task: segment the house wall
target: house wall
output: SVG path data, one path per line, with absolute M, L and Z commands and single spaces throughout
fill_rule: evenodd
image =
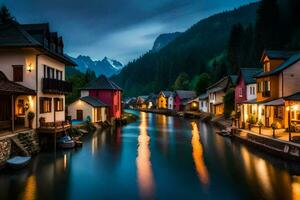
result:
M 174 98 L 172 96 L 168 98 L 168 109 L 173 110 L 174 104 L 173 106 L 174 100 Z
M 274 76 L 259 78 L 257 79 L 257 83 L 260 82 L 266 81 L 270 81 L 270 97 L 263 97 L 262 92 L 257 92 L 257 101 L 268 101 L 279 98 L 279 77 L 276 75 L 272 75 Z
M 33 122 L 33 128 L 39 127 L 39 117 L 45 117 L 46 122 L 54 122 L 54 98 L 63 98 L 65 102 L 65 95 L 60 95 L 44 94 L 42 91 L 42 79 L 44 76 L 44 65 L 47 65 L 53 68 L 58 69 L 63 72 L 62 80 L 65 80 L 65 65 L 45 55 L 36 56 L 40 53 L 33 49 L 22 50 L 16 49 L 10 50 L 8 49 L 4 51 L 2 49 L 0 52 L 0 70 L 6 75 L 9 80 L 13 81 L 13 65 L 23 65 L 23 82 L 17 82 L 24 86 L 33 90 L 37 91 L 36 97 L 28 97 L 24 99 L 28 99 L 31 98 L 31 101 L 34 101 L 26 114 L 30 111 L 35 112 L 35 118 Z M 39 97 L 48 97 L 52 98 L 52 112 L 50 113 L 40 114 L 39 103 Z M 65 120 L 65 111 L 61 111 L 56 113 L 56 121 L 61 121 Z M 27 70 L 28 66 L 31 66 L 31 71 Z M 38 67 L 36 61 L 38 57 Z M 25 121 L 25 125 L 29 123 Z M 36 110 L 36 106 L 39 108 Z
M 208 112 L 208 100 L 200 100 L 199 103 L 199 110 L 202 112 Z
M 94 108 L 90 105 L 83 101 L 79 99 L 68 106 L 68 115 L 71 116 L 72 120 L 76 120 L 77 118 L 77 110 L 82 110 L 83 112 L 83 117 L 84 121 L 89 115 L 91 118 L 93 123 L 95 121 L 94 116 Z
M 167 107 L 167 98 L 166 98 L 161 94 L 160 94 L 157 101 L 157 107 L 160 109 L 166 109 Z
M 254 84 L 250 84 L 246 85 L 246 92 L 247 90 L 246 100 L 251 100 L 256 99 L 257 95 L 256 96 L 257 90 L 257 88 L 255 82 Z M 254 88 L 254 93 L 251 94 L 251 88 Z
M 247 91 L 246 85 L 243 78 L 241 77 L 240 77 L 235 89 L 235 104 L 239 104 L 247 100 L 247 93 L 246 89 Z
M 87 90 L 81 90 L 81 97 L 89 96 L 89 91 Z
M 278 92 L 280 97 L 288 96 L 294 94 L 298 92 L 300 92 L 299 82 L 300 76 L 300 61 L 297 62 L 286 69 L 281 73 L 278 75 L 279 79 L 279 90 Z
M 285 61 L 281 59 L 269 59 L 269 57 L 267 56 L 265 56 L 264 60 L 264 64 L 265 63 L 269 62 L 270 64 L 270 71 L 271 71 L 280 65 Z

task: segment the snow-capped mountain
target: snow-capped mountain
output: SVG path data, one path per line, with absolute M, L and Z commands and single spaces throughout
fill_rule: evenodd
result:
M 80 55 L 76 58 L 71 57 L 77 64 L 78 66 L 76 67 L 79 71 L 84 72 L 85 72 L 89 69 L 95 71 L 96 75 L 98 76 L 102 74 L 109 77 L 120 72 L 120 71 L 123 67 L 123 65 L 121 62 L 105 57 L 101 60 L 93 60 L 88 56 Z

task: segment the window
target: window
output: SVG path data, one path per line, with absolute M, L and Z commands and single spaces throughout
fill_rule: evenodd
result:
M 262 92 L 262 82 L 258 82 L 257 86 L 257 90 L 258 92 Z
M 239 88 L 239 97 L 243 97 L 243 88 Z
M 56 79 L 61 80 L 62 80 L 62 71 L 58 70 L 56 70 Z
M 47 113 L 51 112 L 52 99 L 51 98 L 41 97 L 40 98 L 40 113 Z
M 270 81 L 264 81 L 264 91 L 270 91 Z
M 55 109 L 53 110 L 58 111 L 63 111 L 64 107 L 63 104 L 64 106 L 63 102 L 63 98 L 55 98 L 54 101 L 54 107 Z
M 25 115 L 24 100 L 23 99 L 19 99 L 17 105 L 17 115 Z
M 23 82 L 23 65 L 14 65 L 13 68 L 13 81 L 18 82 Z
M 44 65 L 44 78 L 48 78 L 52 79 L 56 78 L 54 77 L 55 71 L 55 69 L 50 67 L 46 65 Z

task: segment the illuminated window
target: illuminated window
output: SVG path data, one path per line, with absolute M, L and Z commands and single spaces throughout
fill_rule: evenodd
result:
M 18 101 L 17 108 L 17 114 L 20 115 L 25 115 L 24 100 L 23 99 L 19 99 Z
M 241 88 L 239 88 L 239 97 L 243 97 L 243 89 Z M 250 89 L 251 89 L 251 88 L 250 87 Z
M 64 108 L 63 103 L 63 98 L 55 98 L 54 101 L 54 105 L 55 111 L 63 111 Z
M 40 113 L 47 113 L 51 112 L 51 108 L 52 100 L 51 98 L 44 97 L 40 97 Z

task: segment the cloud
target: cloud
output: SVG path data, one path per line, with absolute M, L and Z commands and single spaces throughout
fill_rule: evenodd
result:
M 143 54 L 151 48 L 155 39 L 159 34 L 167 32 L 183 31 L 188 28 L 199 20 L 213 13 L 247 3 L 254 0 L 213 0 L 126 0 L 59 0 L 44 1 L 36 0 L 28 0 L 24 1 L 16 0 L 0 0 L 0 4 L 3 3 L 7 5 L 11 11 L 21 23 L 34 23 L 49 22 L 53 31 L 58 31 L 64 38 L 66 51 L 72 55 L 84 54 L 89 55 L 95 59 L 100 59 L 105 56 L 108 56 L 120 60 L 125 63 Z

